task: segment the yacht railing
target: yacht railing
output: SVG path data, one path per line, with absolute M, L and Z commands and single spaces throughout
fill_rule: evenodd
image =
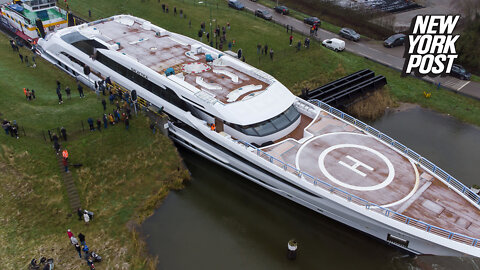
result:
M 398 150 L 404 153 L 417 162 L 421 166 L 429 170 L 434 174 L 447 182 L 449 186 L 457 190 L 468 198 L 474 203 L 480 205 L 480 197 L 469 188 L 459 181 L 431 162 L 414 151 L 408 148 L 394 139 L 357 119 L 329 105 L 318 100 L 310 100 L 310 102 L 327 111 L 333 115 L 350 123 L 370 134 L 393 146 Z
M 479 239 L 474 238 L 450 231 L 424 222 L 404 215 L 393 210 L 389 209 L 368 201 L 334 186 L 307 173 L 300 170 L 295 167 L 276 158 L 247 142 L 236 140 L 236 142 L 244 145 L 246 149 L 251 148 L 256 155 L 278 166 L 300 178 L 302 177 L 310 183 L 357 205 L 362 206 L 369 210 L 383 215 L 397 221 L 433 234 L 465 244 L 479 248 L 480 244 Z M 448 179 L 447 182 L 478 204 L 479 197 L 473 192 L 465 193 L 468 188 L 426 159 L 393 139 L 370 126 L 318 100 L 312 100 L 311 102 L 334 115 L 339 117 L 392 145 L 399 150 L 403 152 L 444 179 Z M 437 173 L 441 172 L 443 176 Z

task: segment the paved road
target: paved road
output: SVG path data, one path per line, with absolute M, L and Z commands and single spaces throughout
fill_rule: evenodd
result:
M 405 47 L 385 48 L 380 41 L 366 41 L 354 42 L 340 38 L 347 43 L 345 50 L 367 58 L 384 65 L 401 71 L 404 64 L 403 52 Z M 437 84 L 440 82 L 442 86 L 454 91 L 479 99 L 480 99 L 480 83 L 460 80 L 450 76 L 445 77 L 438 77 L 434 78 L 426 77 L 422 78 L 423 80 Z M 242 2 L 247 10 L 253 12 L 257 9 L 267 9 L 273 14 L 273 21 L 284 26 L 288 25 L 292 26 L 294 31 L 309 35 L 310 31 L 310 26 L 297 19 L 274 12 L 273 10 L 255 2 L 244 0 Z M 323 29 L 319 29 L 316 38 L 318 40 L 322 40 L 332 38 L 334 37 L 341 38 L 337 34 L 329 32 Z

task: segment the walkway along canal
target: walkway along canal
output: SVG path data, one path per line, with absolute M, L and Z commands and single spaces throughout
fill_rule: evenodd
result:
M 480 260 L 423 256 L 412 258 L 397 250 L 337 222 L 333 221 L 264 189 L 251 182 L 184 149 L 181 153 L 192 175 L 193 181 L 184 190 L 171 193 L 154 215 L 143 223 L 142 230 L 146 238 L 149 252 L 160 259 L 158 269 L 410 269 L 429 269 L 436 263 L 440 268 L 473 269 L 480 267 Z M 450 117 L 418 107 L 406 106 L 409 108 L 393 111 L 371 124 L 377 129 L 391 136 L 427 158 L 467 185 L 480 184 L 478 177 L 480 171 L 476 165 L 480 163 L 480 128 L 464 124 Z M 299 244 L 297 260 L 293 261 L 286 260 L 287 241 L 294 237 Z

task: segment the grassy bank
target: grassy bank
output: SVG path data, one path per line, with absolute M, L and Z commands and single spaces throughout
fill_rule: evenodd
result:
M 170 189 L 181 188 L 183 181 L 188 175 L 181 167 L 181 160 L 170 140 L 158 134 L 152 134 L 146 117 L 140 116 L 132 119 L 130 130 L 126 131 L 123 124 L 112 126 L 101 132 L 82 131 L 81 122 L 89 117 L 98 118 L 104 112 L 96 95 L 87 90 L 85 99 L 78 98 L 74 80 L 41 59 L 37 59 L 37 68 L 26 67 L 9 47 L 7 38 L 0 35 L 0 71 L 4 79 L 0 81 L 0 117 L 18 121 L 20 128 L 20 139 L 0 134 L 0 202 L 2 206 L 0 234 L 0 258 L 4 258 L 3 269 L 24 269 L 33 257 L 38 259 L 42 256 L 54 258 L 56 269 L 87 269 L 86 260 L 81 260 L 69 241 L 65 231 L 69 228 L 76 234 L 81 232 L 86 235 L 87 245 L 106 260 L 96 265 L 98 269 L 154 269 L 154 259 L 145 257 L 143 245 L 134 231 L 134 225 L 150 214 Z M 83 163 L 81 168 L 71 168 L 75 184 L 79 192 L 83 207 L 95 212 L 95 218 L 88 227 L 72 213 L 54 152 L 50 143 L 44 141 L 42 131 L 65 125 L 70 139 L 61 143 L 69 149 L 71 163 Z M 67 85 L 73 88 L 71 101 L 64 97 L 64 104 L 59 106 L 55 90 L 57 78 L 62 84 L 62 89 Z M 37 100 L 26 101 L 22 88 L 35 89 Z M 22 54 L 29 54 L 23 49 Z M 23 136 L 23 128 L 27 136 Z
M 406 78 L 401 78 L 400 73 L 384 66 L 347 52 L 338 53 L 325 49 L 318 43 L 313 42 L 309 50 L 302 49 L 299 53 L 288 45 L 288 36 L 284 27 L 275 24 L 253 16 L 250 12 L 237 11 L 227 7 L 226 1 L 216 0 L 198 2 L 190 0 L 180 0 L 144 1 L 140 0 L 124 1 L 105 0 L 100 2 L 92 0 L 69 0 L 71 10 L 84 17 L 88 17 L 88 9 L 92 11 L 92 19 L 101 18 L 119 14 L 132 14 L 149 20 L 153 23 L 172 31 L 196 38 L 201 22 L 205 21 L 209 32 L 210 13 L 214 19 L 213 28 L 217 24 L 224 27 L 228 21 L 232 27 L 227 34 L 227 39 L 237 41 L 233 51 L 242 48 L 245 54 L 247 62 L 269 73 L 278 79 L 295 93 L 300 93 L 302 83 L 306 82 L 317 86 L 340 77 L 365 68 L 369 68 L 387 78 L 389 91 L 394 101 L 415 103 L 427 108 L 433 109 L 442 113 L 449 114 L 465 122 L 480 125 L 480 102 L 442 89 L 438 90 L 432 85 L 412 77 Z M 274 51 L 274 61 L 270 60 L 268 56 L 257 55 L 256 47 L 259 43 L 263 45 L 268 44 Z M 174 16 L 173 11 L 174 6 L 178 11 L 182 9 L 186 17 Z M 162 13 L 161 4 L 169 4 L 170 13 Z M 304 37 L 294 34 L 294 42 L 303 41 Z M 423 96 L 423 91 L 432 92 L 432 97 L 428 99 Z M 191 29 L 188 25 L 191 20 Z

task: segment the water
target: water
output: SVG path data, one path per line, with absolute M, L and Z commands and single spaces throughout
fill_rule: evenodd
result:
M 180 151 L 193 177 L 192 182 L 184 190 L 171 193 L 151 218 L 147 219 L 142 226 L 142 230 L 147 239 L 148 251 L 159 258 L 159 269 L 450 269 L 454 266 L 458 269 L 478 269 L 479 262 L 468 259 L 423 256 L 412 258 L 394 248 L 343 225 L 322 216 L 264 189 L 237 175 L 185 150 Z M 459 122 L 451 118 L 420 108 L 413 108 L 405 111 L 389 113 L 372 125 L 397 139 L 428 158 L 467 184 L 473 184 L 479 171 L 474 165 L 480 161 L 479 129 Z M 297 260 L 289 262 L 286 258 L 286 249 L 287 241 L 294 237 L 299 243 L 299 251 Z

